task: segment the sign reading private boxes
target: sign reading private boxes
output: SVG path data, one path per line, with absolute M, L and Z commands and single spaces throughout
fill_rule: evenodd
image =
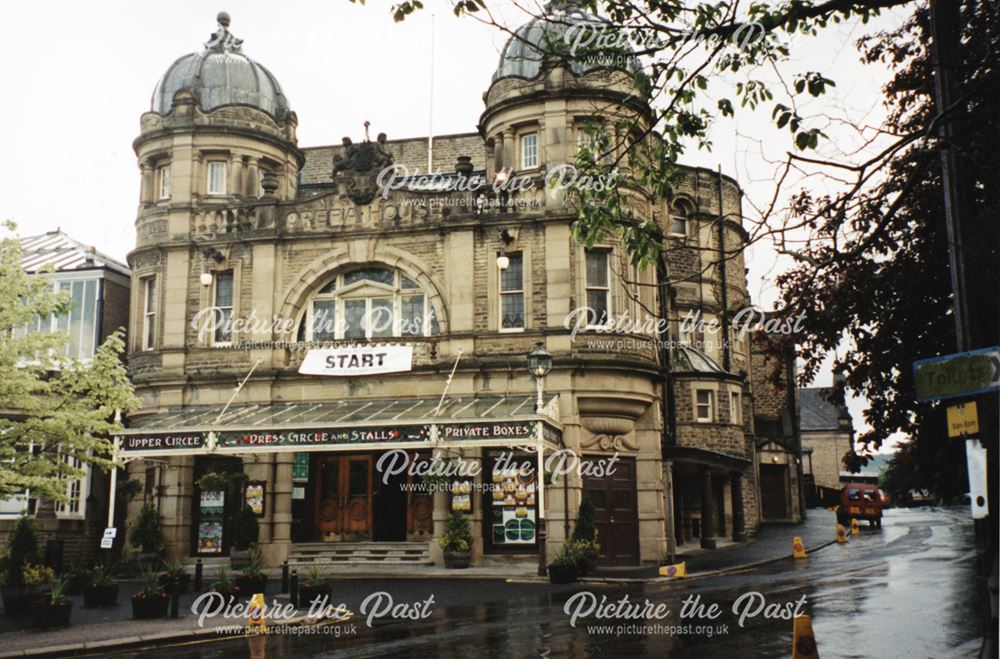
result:
M 445 425 L 439 428 L 440 439 L 445 440 L 505 439 L 512 439 L 523 440 L 535 438 L 535 427 L 533 423 L 523 422 L 494 422 L 492 423 L 474 423 Z
M 424 442 L 430 438 L 429 425 L 416 425 L 414 426 L 382 427 L 361 427 L 332 430 L 252 431 L 222 432 L 218 433 L 217 447 L 222 448 L 252 448 L 259 447 L 331 445 L 369 443 Z
M 410 371 L 412 367 L 412 346 L 391 345 L 393 346 L 361 346 L 325 349 L 313 349 L 308 351 L 299 369 L 299 374 L 334 376 L 358 376 Z

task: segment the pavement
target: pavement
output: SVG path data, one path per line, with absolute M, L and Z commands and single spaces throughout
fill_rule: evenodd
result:
M 102 609 L 84 608 L 81 596 L 75 596 L 70 628 L 41 631 L 28 630 L 24 619 L 0 616 L 0 657 L 25 656 L 68 656 L 74 654 L 99 654 L 103 651 L 214 637 L 218 634 L 212 623 L 200 627 L 190 607 L 200 592 L 181 595 L 179 619 L 132 620 L 131 595 L 140 589 L 139 582 L 121 582 L 118 606 Z M 417 599 L 429 580 L 435 580 L 434 593 L 443 598 L 452 590 L 451 599 L 481 598 L 483 590 L 504 589 L 504 597 L 522 592 L 552 592 L 559 589 L 538 576 L 534 562 L 506 562 L 459 570 L 450 570 L 436 566 L 381 566 L 377 568 L 337 566 L 327 572 L 334 584 L 338 602 L 360 600 L 363 593 L 371 593 L 381 589 L 398 591 L 398 596 Z M 792 536 L 800 536 L 807 550 L 813 552 L 832 543 L 835 537 L 835 516 L 829 510 L 808 510 L 808 518 L 803 524 L 763 526 L 752 541 L 744 543 L 724 543 L 715 552 L 693 548 L 678 554 L 678 561 L 686 561 L 689 577 L 717 576 L 791 558 Z M 630 568 L 602 568 L 582 581 L 588 582 L 621 583 L 658 581 L 658 566 L 642 566 Z M 280 569 L 271 569 L 270 594 L 280 589 Z M 312 624 L 316 621 L 303 615 L 282 622 L 292 625 Z M 268 601 L 288 602 L 286 597 L 268 594 Z M 206 584 L 215 570 L 215 566 L 206 566 Z M 217 624 L 235 623 L 240 620 L 228 620 Z

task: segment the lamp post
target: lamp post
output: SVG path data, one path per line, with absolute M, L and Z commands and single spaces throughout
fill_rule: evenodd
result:
M 542 421 L 538 420 L 536 424 L 536 465 L 538 516 L 536 523 L 536 536 L 538 548 L 538 576 L 547 576 L 547 568 L 545 514 L 544 479 L 543 458 L 543 436 Z M 538 342 L 533 350 L 527 355 L 528 371 L 535 377 L 537 394 L 536 407 L 536 414 L 542 414 L 544 406 L 543 391 L 543 379 L 550 371 L 552 367 L 552 356 L 544 348 L 542 342 Z

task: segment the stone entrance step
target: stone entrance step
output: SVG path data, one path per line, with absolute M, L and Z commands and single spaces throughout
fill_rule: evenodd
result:
M 287 560 L 290 567 L 307 567 L 313 565 L 361 565 L 384 564 L 409 565 L 431 565 L 428 542 L 322 542 L 320 543 L 303 543 L 293 544 Z

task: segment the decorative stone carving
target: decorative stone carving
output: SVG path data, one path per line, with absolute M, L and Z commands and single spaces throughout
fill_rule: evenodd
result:
M 231 16 L 226 12 L 220 12 L 217 16 L 217 20 L 219 29 L 211 35 L 209 41 L 204 44 L 206 49 L 222 53 L 228 52 L 241 53 L 243 40 L 236 37 L 229 32 L 228 28 L 231 22 Z
M 386 134 L 380 132 L 375 143 L 367 139 L 359 144 L 354 144 L 349 137 L 343 137 L 344 154 L 334 156 L 333 167 L 333 181 L 340 195 L 348 198 L 358 205 L 366 205 L 374 199 L 378 192 L 377 177 L 382 170 L 393 164 L 393 156 L 386 146 Z M 366 121 L 366 134 L 368 125 Z
M 618 451 L 630 450 L 631 451 L 638 451 L 638 445 L 625 436 L 615 436 L 604 434 L 598 434 L 593 436 L 588 440 L 581 441 L 581 448 L 590 449 L 597 447 L 602 450 L 609 451 L 613 450 Z

